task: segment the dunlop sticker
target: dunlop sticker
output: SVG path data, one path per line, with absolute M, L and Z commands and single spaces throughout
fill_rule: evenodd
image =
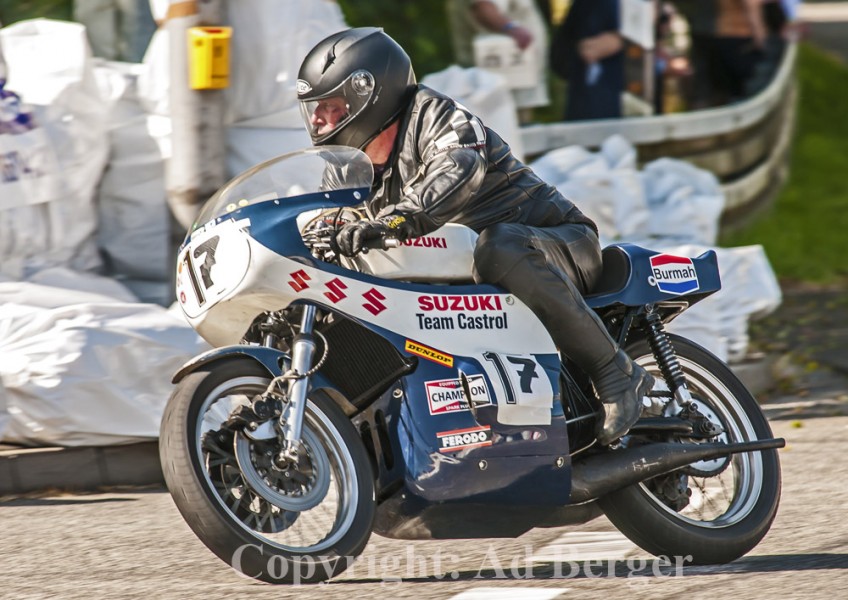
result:
M 453 367 L 454 362 L 453 357 L 428 347 L 409 340 L 407 340 L 405 344 L 405 350 L 410 353 L 432 361 L 444 366 Z

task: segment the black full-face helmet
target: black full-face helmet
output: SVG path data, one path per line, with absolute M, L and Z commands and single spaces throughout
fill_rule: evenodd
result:
M 380 28 L 369 27 L 349 29 L 332 35 L 317 44 L 308 54 L 300 67 L 297 84 L 297 94 L 305 123 L 314 145 L 337 144 L 362 149 L 393 122 L 409 102 L 417 86 L 410 59 L 404 50 Z M 322 126 L 322 117 L 328 111 L 336 111 L 331 126 Z

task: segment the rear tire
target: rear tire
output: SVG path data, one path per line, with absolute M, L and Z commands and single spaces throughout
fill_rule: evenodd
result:
M 346 569 L 364 548 L 370 536 L 376 509 L 374 483 L 370 461 L 355 428 L 337 405 L 324 394 L 310 393 L 303 425 L 303 441 L 310 461 L 306 470 L 294 469 L 291 480 L 281 477 L 286 473 L 274 470 L 275 479 L 271 481 L 265 456 L 272 456 L 271 445 L 277 441 L 255 442 L 240 433 L 219 427 L 231 412 L 232 407 L 266 388 L 271 378 L 266 369 L 251 359 L 232 359 L 203 366 L 180 381 L 167 404 L 160 430 L 160 457 L 167 486 L 187 524 L 210 550 L 242 574 L 270 583 L 312 583 L 326 580 Z M 292 509 L 317 486 L 316 479 L 326 488 L 329 477 L 329 491 L 319 488 L 320 502 L 302 511 Z M 283 498 L 275 504 L 267 499 Z
M 633 542 L 654 555 L 670 557 L 689 557 L 689 564 L 723 564 L 742 556 L 756 546 L 767 533 L 776 515 L 781 489 L 781 477 L 777 450 L 734 454 L 729 460 L 703 461 L 670 474 L 622 489 L 599 499 L 599 504 L 613 524 Z M 686 339 L 671 335 L 671 340 L 687 379 L 689 389 L 697 403 L 712 420 L 717 420 L 725 430 L 720 441 L 739 442 L 772 438 L 771 429 L 756 400 L 724 363 L 705 349 Z M 656 362 L 646 342 L 640 341 L 627 348 L 628 354 L 656 377 L 661 378 Z M 686 488 L 693 494 L 684 498 Z

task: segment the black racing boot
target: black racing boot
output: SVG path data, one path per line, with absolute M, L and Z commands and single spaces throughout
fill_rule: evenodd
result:
M 609 362 L 594 373 L 592 378 L 597 393 L 604 405 L 605 415 L 603 422 L 597 421 L 596 432 L 598 442 L 605 446 L 625 435 L 640 417 L 642 410 L 642 398 L 652 390 L 655 379 L 641 367 L 633 362 L 622 350 L 618 350 Z

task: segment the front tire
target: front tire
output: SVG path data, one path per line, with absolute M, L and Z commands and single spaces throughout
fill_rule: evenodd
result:
M 767 533 L 776 515 L 781 489 L 781 477 L 777 450 L 739 453 L 728 458 L 696 463 L 685 468 L 617 491 L 599 499 L 599 503 L 612 523 L 633 542 L 656 556 L 687 557 L 690 564 L 723 564 L 742 556 L 756 546 Z M 726 365 L 708 351 L 687 339 L 670 335 L 694 401 L 705 415 L 725 430 L 718 441 L 739 442 L 772 438 L 771 429 L 756 400 Z M 659 369 L 647 343 L 640 340 L 626 349 L 635 361 L 661 380 Z
M 271 378 L 266 369 L 251 359 L 232 359 L 205 366 L 180 380 L 169 401 L 162 419 L 159 448 L 165 481 L 177 507 L 192 530 L 211 551 L 242 574 L 270 583 L 309 583 L 323 581 L 343 571 L 364 548 L 370 536 L 376 509 L 374 482 L 370 461 L 356 430 L 338 406 L 326 394 L 310 393 L 304 417 L 302 441 L 307 463 L 287 474 L 269 463 L 269 457 L 276 456 L 278 440 L 256 441 L 223 425 L 234 408 L 265 390 Z

